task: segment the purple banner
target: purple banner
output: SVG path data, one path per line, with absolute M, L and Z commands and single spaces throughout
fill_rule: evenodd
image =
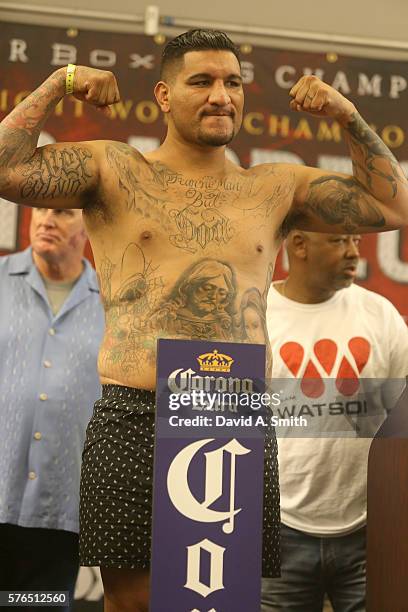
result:
M 261 345 L 175 340 L 158 340 L 158 366 L 155 465 L 154 471 L 151 612 L 231 612 L 246 612 L 260 609 L 264 432 L 268 396 L 264 391 L 265 347 Z

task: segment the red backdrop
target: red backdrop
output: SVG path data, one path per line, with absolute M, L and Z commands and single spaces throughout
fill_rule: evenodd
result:
M 242 130 L 231 146 L 231 153 L 243 166 L 270 161 L 290 161 L 348 172 L 350 164 L 339 127 L 336 123 L 291 113 L 288 104 L 288 91 L 301 74 L 314 72 L 348 96 L 408 170 L 408 116 L 406 112 L 408 97 L 407 63 L 324 54 L 295 52 L 253 47 L 244 56 L 244 74 L 246 85 L 246 109 Z M 34 88 L 54 69 L 69 62 L 91 65 L 112 70 L 117 76 L 123 100 L 116 106 L 111 119 L 71 98 L 66 98 L 46 124 L 44 137 L 64 141 L 105 138 L 129 142 L 143 151 L 156 147 L 165 132 L 165 124 L 152 95 L 153 87 L 157 79 L 161 46 L 149 37 L 141 35 L 90 31 L 81 31 L 73 38 L 65 29 L 16 24 L 0 23 L 0 119 L 9 112 L 21 98 Z M 401 231 L 365 237 L 362 244 L 363 270 L 361 284 L 388 297 L 404 315 L 408 315 L 408 232 Z M 28 243 L 29 210 L 23 209 L 19 217 L 15 248 L 24 248 Z M 276 270 L 277 277 L 284 274 L 280 258 Z

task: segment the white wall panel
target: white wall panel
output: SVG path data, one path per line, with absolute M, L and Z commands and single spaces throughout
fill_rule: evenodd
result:
M 407 33 L 408 13 L 408 2 L 404 0 L 345 0 L 328 3 L 324 0 L 282 2 L 281 0 L 260 0 L 256 2 L 208 0 L 204 3 L 194 2 L 190 0 L 161 0 L 155 3 L 148 0 L 116 0 L 114 4 L 114 15 L 143 16 L 146 5 L 157 4 L 160 10 L 160 14 L 189 21 L 205 21 L 216 25 L 229 23 L 244 26 L 257 26 L 304 32 L 320 33 L 326 37 L 343 36 L 389 41 L 394 45 L 400 43 L 406 46 L 406 51 L 391 50 L 391 52 L 365 49 L 361 55 L 399 58 L 408 57 L 408 37 Z M 0 2 L 0 19 L 59 25 L 65 27 L 74 26 L 125 31 L 140 30 L 141 26 L 127 17 L 120 23 L 115 20 L 79 19 L 74 13 L 85 10 L 113 14 L 113 6 L 111 0 L 86 1 L 82 0 L 19 0 L 12 2 Z M 296 44 L 296 40 L 291 40 L 289 46 L 284 40 L 268 37 L 259 37 L 254 42 L 284 47 L 329 50 L 336 49 L 345 52 L 344 46 L 327 42 L 323 44 L 304 43 Z M 66 11 L 71 17 L 40 14 L 12 10 L 17 7 L 47 7 Z M 168 30 L 162 26 L 164 33 L 173 35 L 179 33 L 172 28 Z M 240 41 L 248 39 L 244 36 L 238 33 L 234 38 Z M 355 53 L 355 47 L 347 46 L 350 53 Z

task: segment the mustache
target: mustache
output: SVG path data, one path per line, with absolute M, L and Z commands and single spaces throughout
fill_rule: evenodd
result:
M 218 108 L 220 109 L 205 109 L 201 112 L 201 116 L 227 116 L 234 117 L 236 112 L 232 109 L 224 109 Z

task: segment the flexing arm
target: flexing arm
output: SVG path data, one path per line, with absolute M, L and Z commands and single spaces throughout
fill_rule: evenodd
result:
M 353 104 L 334 89 L 313 76 L 302 78 L 292 90 L 291 109 L 299 111 L 304 110 L 318 116 L 324 116 L 335 119 L 342 125 L 348 141 L 353 167 L 353 176 L 300 166 L 293 168 L 297 178 L 297 184 L 294 207 L 288 220 L 290 225 L 307 230 L 349 233 L 375 232 L 399 228 L 408 224 L 408 182 L 401 168 L 391 152 L 376 133 L 369 127 L 359 114 Z
M 35 206 L 78 208 L 83 206 L 87 195 L 97 188 L 99 174 L 99 152 L 104 150 L 100 143 L 85 142 L 81 143 L 64 143 L 37 148 L 38 139 L 43 125 L 65 93 L 66 68 L 62 68 L 53 73 L 48 79 L 18 105 L 0 124 L 0 195 L 10 200 Z M 76 70 L 74 82 L 74 96 L 106 111 L 108 106 L 119 99 L 115 77 L 109 72 L 79 66 Z

